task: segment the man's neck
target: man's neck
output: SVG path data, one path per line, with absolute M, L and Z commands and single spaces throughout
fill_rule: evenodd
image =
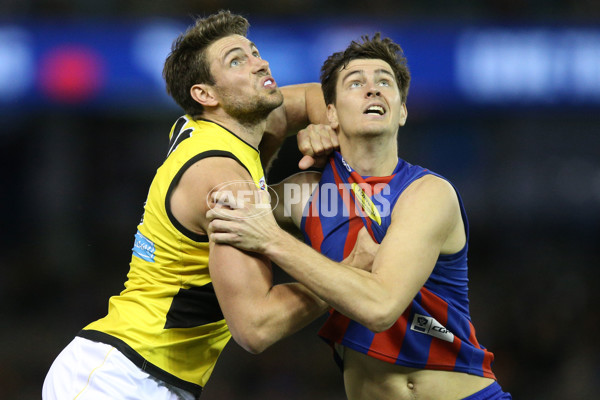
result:
M 366 136 L 349 138 L 343 135 L 339 135 L 340 147 L 340 152 L 344 158 L 354 170 L 362 176 L 387 176 L 392 174 L 398 163 L 398 154 L 397 139 L 396 135 L 375 137 L 373 136 Z
M 229 130 L 241 139 L 252 146 L 257 149 L 262 139 L 266 126 L 266 119 L 253 123 L 242 123 L 227 114 L 221 113 L 202 113 L 204 114 L 194 116 L 195 119 L 203 119 L 214 122 Z

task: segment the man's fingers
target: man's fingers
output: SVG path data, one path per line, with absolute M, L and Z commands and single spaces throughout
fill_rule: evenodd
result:
M 209 233 L 209 237 L 212 242 L 219 244 L 235 244 L 238 239 L 238 235 L 234 233 L 224 232 L 214 232 L 210 234 Z
M 318 136 L 314 140 L 316 144 L 318 141 L 318 151 L 315 147 L 314 151 L 316 155 L 325 155 L 330 153 L 335 149 L 339 148 L 339 144 L 337 140 L 337 137 L 331 128 L 327 126 L 325 130 L 325 128 L 320 131 Z
M 334 130 L 328 125 L 310 125 L 297 133 L 298 149 L 304 156 L 300 161 L 298 165 L 300 169 L 306 169 L 312 167 L 323 167 L 326 163 L 327 156 L 335 150 L 340 148 L 338 138 Z
M 306 155 L 302 157 L 303 158 L 299 161 L 298 165 L 300 169 L 304 170 L 309 168 L 315 164 L 315 160 L 312 156 Z
M 242 209 L 232 209 L 221 205 L 217 205 L 207 210 L 206 217 L 209 222 L 221 220 L 224 221 L 233 221 L 245 215 L 245 211 Z
M 337 136 L 331 127 L 327 125 L 311 125 L 299 131 L 297 135 L 298 149 L 305 155 L 310 155 L 326 153 L 330 152 L 339 146 Z
M 330 133 L 329 138 L 334 149 L 339 149 L 339 143 L 338 136 L 333 129 L 330 128 Z
M 243 201 L 238 201 L 231 191 L 221 191 L 217 190 L 217 191 L 212 192 L 211 197 L 213 204 L 220 206 L 224 206 L 233 209 L 239 208 L 243 207 Z
M 207 227 L 207 234 L 210 236 L 214 234 L 230 233 L 237 236 L 239 232 L 238 231 L 239 227 L 236 226 L 235 221 L 223 219 L 219 216 L 215 217 L 217 218 L 212 219 L 209 223 Z
M 325 147 L 327 145 L 322 142 L 324 138 L 318 133 L 320 132 L 314 132 L 313 130 L 311 137 L 310 137 L 313 154 L 321 154 L 325 151 Z
M 334 130 L 328 125 L 324 125 L 313 125 L 314 129 L 312 129 L 312 138 L 314 142 L 314 148 L 315 154 L 328 154 L 339 147 L 339 144 L 337 136 Z
M 228 215 L 229 210 L 227 208 L 221 207 L 217 207 L 219 208 L 215 208 L 209 209 L 206 214 L 206 217 L 209 222 L 209 226 L 213 221 L 221 219 L 222 220 L 230 220 L 232 216 Z
M 297 136 L 297 140 L 298 148 L 303 155 L 307 155 L 309 156 L 314 154 L 313 148 L 311 143 L 310 134 L 307 129 L 303 129 L 298 132 Z

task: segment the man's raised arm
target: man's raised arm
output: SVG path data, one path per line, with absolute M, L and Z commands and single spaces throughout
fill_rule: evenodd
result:
M 339 147 L 335 133 L 330 129 L 310 130 L 306 132 L 305 128 L 311 124 L 321 124 L 328 127 L 328 122 L 325 103 L 321 89 L 321 85 L 317 83 L 307 83 L 282 87 L 281 91 L 284 96 L 284 103 L 269 115 L 265 132 L 260 145 L 262 166 L 267 170 L 287 136 L 298 135 L 299 148 L 305 157 L 300 164 L 301 169 L 306 169 L 314 164 L 314 157 L 328 154 L 333 150 Z

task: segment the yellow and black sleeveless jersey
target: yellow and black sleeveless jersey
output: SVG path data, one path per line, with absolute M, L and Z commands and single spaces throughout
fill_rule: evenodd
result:
M 226 129 L 212 122 L 193 119 L 187 115 L 178 119 L 171 131 L 167 158 L 157 172 L 150 187 L 144 210 L 144 215 L 136 233 L 130 267 L 125 288 L 118 296 L 111 297 L 107 316 L 86 326 L 78 336 L 113 345 L 141 368 L 157 378 L 198 395 L 209 378 L 219 355 L 231 337 L 217 300 L 208 270 L 208 237 L 189 231 L 175 219 L 170 210 L 170 194 L 187 168 L 205 157 L 231 157 L 247 169 L 257 187 L 265 188 L 264 175 L 258 151 Z

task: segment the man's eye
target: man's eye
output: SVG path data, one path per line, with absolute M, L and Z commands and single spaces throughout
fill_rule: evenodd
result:
M 390 85 L 389 81 L 385 80 L 383 80 L 379 82 L 380 86 L 384 86 L 386 87 L 390 86 Z
M 252 53 L 254 57 L 259 58 L 261 58 L 260 54 L 258 52 L 254 52 Z
M 231 67 L 235 67 L 240 65 L 240 60 L 236 59 L 235 59 L 231 61 L 230 64 Z
M 351 82 L 350 85 L 351 88 L 356 88 L 361 86 L 361 83 L 356 81 L 355 82 Z

